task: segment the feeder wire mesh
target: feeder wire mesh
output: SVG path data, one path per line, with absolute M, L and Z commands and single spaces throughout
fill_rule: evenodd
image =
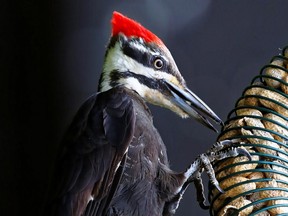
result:
M 270 63 L 262 68 L 259 75 L 253 78 L 250 86 L 244 89 L 243 94 L 236 103 L 235 107 L 228 115 L 227 120 L 218 138 L 218 141 L 229 139 L 239 139 L 238 147 L 242 146 L 248 150 L 252 157 L 252 162 L 243 156 L 223 160 L 214 164 L 215 173 L 221 187 L 226 192 L 222 194 L 211 185 L 209 187 L 210 215 L 238 215 L 242 216 L 247 215 L 256 216 L 273 215 L 288 215 L 288 148 L 287 144 L 288 136 L 288 63 L 288 46 L 286 46 L 280 55 L 273 57 Z

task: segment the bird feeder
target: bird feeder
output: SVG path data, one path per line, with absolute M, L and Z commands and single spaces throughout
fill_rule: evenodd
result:
M 250 162 L 247 157 L 242 156 L 234 158 L 225 159 L 214 164 L 215 173 L 221 187 L 226 193 L 221 193 L 211 185 L 209 187 L 210 215 L 220 216 L 247 215 L 253 216 L 288 215 L 288 105 L 288 46 L 282 50 L 282 54 L 273 57 L 270 63 L 262 68 L 259 75 L 252 79 L 251 84 L 244 91 L 242 95 L 237 101 L 234 109 L 230 112 L 219 136 L 218 141 L 229 139 L 235 139 L 239 141 L 236 145 L 236 148 L 242 146 L 248 150 L 253 158 Z

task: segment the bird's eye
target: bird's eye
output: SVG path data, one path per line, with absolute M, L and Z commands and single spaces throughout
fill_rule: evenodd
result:
M 154 68 L 158 70 L 162 68 L 164 65 L 164 63 L 162 59 L 160 58 L 156 58 L 154 61 Z

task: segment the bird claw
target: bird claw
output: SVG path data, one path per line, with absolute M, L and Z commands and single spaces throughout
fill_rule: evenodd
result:
M 243 147 L 239 147 L 240 141 L 237 139 L 233 139 L 231 140 L 225 140 L 214 143 L 212 147 L 205 153 L 203 154 L 208 156 L 210 162 L 218 161 L 226 158 L 233 157 L 240 155 L 246 156 L 251 162 L 252 158 L 249 152 Z M 236 146 L 235 148 L 235 144 L 239 144 Z
M 218 180 L 216 178 L 212 163 L 221 160 L 231 157 L 235 157 L 239 155 L 246 156 L 251 162 L 252 158 L 249 152 L 243 147 L 235 147 L 235 144 L 240 143 L 236 138 L 231 140 L 225 140 L 214 143 L 212 147 L 205 153 L 199 155 L 196 159 L 183 174 L 184 178 L 185 178 L 184 182 L 172 201 L 167 205 L 167 211 L 171 213 L 171 212 L 175 212 L 183 195 L 189 184 L 193 182 L 195 186 L 197 194 L 197 200 L 199 204 L 202 209 L 209 209 L 209 205 L 205 204 L 206 199 L 205 197 L 204 188 L 201 175 L 204 170 L 207 173 L 209 180 L 215 187 L 221 193 L 226 193 L 219 184 Z
M 236 149 L 236 150 L 238 154 L 238 155 L 242 155 L 247 157 L 249 160 L 250 161 L 252 161 L 252 157 L 250 153 L 249 154 L 249 150 L 248 152 L 245 148 L 239 147 L 237 148 Z
M 245 148 L 241 147 L 232 147 L 237 143 L 239 143 L 239 140 L 234 139 L 232 140 L 226 140 L 215 143 L 206 153 L 199 155 L 197 159 L 191 165 L 186 172 L 192 174 L 188 179 L 189 182 L 194 182 L 196 188 L 197 194 L 197 200 L 199 204 L 202 208 L 207 209 L 207 205 L 205 205 L 205 201 L 204 188 L 202 183 L 201 174 L 203 170 L 207 173 L 209 180 L 215 187 L 221 193 L 226 193 L 219 184 L 218 180 L 216 178 L 212 163 L 221 160 L 231 157 L 235 157 L 239 155 L 246 156 L 251 162 L 252 158 L 251 155 Z
M 214 183 L 214 185 L 219 192 L 221 193 L 225 193 L 225 192 L 220 186 L 218 181 Z
M 215 143 L 212 148 L 207 151 L 207 153 L 204 153 L 202 157 L 198 157 L 201 158 L 206 157 L 209 159 L 203 160 L 202 161 L 202 165 L 204 169 L 208 175 L 209 179 L 214 186 L 220 191 L 218 192 L 224 193 L 224 192 L 219 185 L 219 184 L 215 176 L 214 170 L 212 166 L 212 163 L 216 161 L 222 160 L 231 157 L 235 157 L 241 155 L 246 156 L 251 162 L 252 158 L 249 152 L 243 147 L 233 147 L 237 142 L 239 145 L 239 141 L 237 139 L 233 139 L 231 140 L 225 140 Z

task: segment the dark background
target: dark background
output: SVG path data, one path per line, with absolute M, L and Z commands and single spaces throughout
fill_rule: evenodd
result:
M 112 11 L 117 10 L 138 21 L 162 38 L 173 55 L 189 87 L 208 104 L 224 120 L 243 90 L 258 73 L 260 68 L 269 62 L 270 58 L 280 52 L 279 48 L 288 44 L 288 32 L 287 17 L 288 1 L 282 0 L 188 0 L 184 1 L 166 0 L 129 1 L 63 0 L 56 1 L 16 0 L 0 2 L 0 122 L 1 126 L 0 135 L 1 148 L 0 153 L 0 215 L 38 215 L 45 196 L 58 145 L 75 112 L 87 97 L 96 91 L 106 45 L 110 35 L 110 22 Z M 184 120 L 167 110 L 151 106 L 156 126 L 159 130 L 167 146 L 172 168 L 178 171 L 184 170 L 194 159 L 199 154 L 207 150 L 216 139 L 217 135 L 192 120 Z M 190 187 L 187 191 L 176 215 L 208 215 L 208 211 L 201 210 L 196 201 L 194 188 Z

